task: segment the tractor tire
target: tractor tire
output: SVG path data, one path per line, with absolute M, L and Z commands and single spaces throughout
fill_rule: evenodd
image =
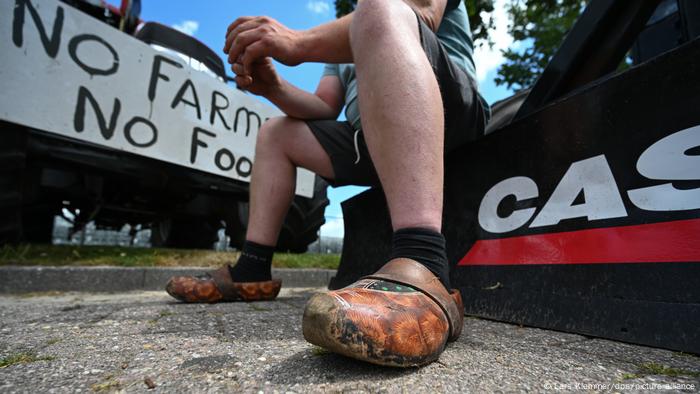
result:
M 208 218 L 192 217 L 179 217 L 172 219 L 166 219 L 154 224 L 151 229 L 151 245 L 154 247 L 162 247 L 180 249 L 212 249 L 214 244 L 219 239 L 218 234 L 220 227 L 218 222 Z
M 328 184 L 321 177 L 316 177 L 313 198 L 295 197 L 286 217 L 278 239 L 277 251 L 296 253 L 304 253 L 308 250 L 308 246 L 317 240 L 319 235 L 319 230 L 325 222 L 325 209 L 329 204 L 329 200 L 327 197 L 327 190 Z
M 246 201 L 240 201 L 234 206 L 232 206 L 232 212 L 225 218 L 226 226 L 225 232 L 229 239 L 229 246 L 241 250 L 242 246 L 245 241 L 249 208 L 249 203 Z
M 22 236 L 23 231 L 22 224 L 22 212 L 24 181 L 25 154 L 24 154 L 22 134 L 14 130 L 1 130 L 4 134 L 3 138 L 3 142 L 0 146 L 0 245 L 11 244 L 16 244 L 23 241 Z
M 21 192 L 16 191 L 16 178 L 4 171 L 0 172 L 0 245 L 11 244 L 16 244 L 22 242 L 22 196 Z
M 51 244 L 53 240 L 53 234 L 55 217 L 57 213 L 57 209 L 50 205 L 40 205 L 38 206 L 24 207 L 22 214 L 22 241 L 27 243 L 42 244 Z
M 276 250 L 280 252 L 305 253 L 310 245 L 318 239 L 318 231 L 325 222 L 325 209 L 329 204 L 327 193 L 328 184 L 321 178 L 317 176 L 315 181 L 313 198 L 308 198 L 299 196 L 295 197 L 286 217 L 278 239 Z M 230 245 L 238 249 L 242 248 L 247 227 L 248 209 L 248 203 L 241 202 L 235 219 L 227 221 L 226 233 L 230 238 Z

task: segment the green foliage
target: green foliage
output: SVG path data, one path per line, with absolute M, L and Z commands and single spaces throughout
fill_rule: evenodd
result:
M 515 47 L 523 50 L 509 48 L 503 52 L 506 61 L 499 69 L 495 81 L 497 85 L 504 85 L 517 90 L 530 87 L 543 70 L 586 5 L 587 1 L 583 0 L 510 0 L 508 7 L 508 13 L 511 19 L 509 31 L 514 40 Z
M 357 0 L 335 0 L 336 17 L 339 18 L 353 11 L 357 3 Z
M 490 31 L 494 28 L 494 22 L 492 18 L 482 18 L 493 11 L 494 11 L 494 0 L 464 0 L 468 14 L 469 22 L 472 32 L 472 37 L 476 46 L 480 46 L 486 44 L 493 45 L 493 43 L 489 36 Z

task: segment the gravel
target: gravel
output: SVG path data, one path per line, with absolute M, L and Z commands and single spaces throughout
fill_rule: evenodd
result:
M 305 301 L 318 289 L 286 288 L 276 302 L 214 304 L 208 305 L 175 303 L 163 292 L 136 292 L 109 294 L 65 293 L 45 295 L 0 297 L 0 360 L 20 359 L 25 361 L 0 368 L 0 392 L 241 392 L 245 393 L 360 392 L 414 393 L 431 392 L 535 392 L 554 391 L 697 392 L 700 388 L 700 357 L 675 352 L 467 317 L 462 337 L 448 347 L 438 362 L 422 368 L 398 369 L 375 366 L 336 355 L 306 343 L 301 335 L 301 318 Z

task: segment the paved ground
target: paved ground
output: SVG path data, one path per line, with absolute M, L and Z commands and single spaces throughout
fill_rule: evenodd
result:
M 103 266 L 0 266 L 0 294 L 17 294 L 21 293 L 54 291 L 65 292 L 75 291 L 86 292 L 116 292 L 162 290 L 169 279 L 174 276 L 199 275 L 211 270 L 213 267 L 125 267 Z M 272 276 L 283 281 L 285 287 L 315 287 L 326 286 L 335 274 L 337 270 L 325 269 L 281 268 L 272 268 Z
M 161 292 L 140 292 L 103 295 L 70 293 L 23 297 L 0 297 L 0 392 L 76 392 L 109 391 L 146 392 L 149 384 L 161 392 L 449 392 L 578 391 L 649 391 L 661 391 L 664 387 L 696 392 L 700 387 L 700 358 L 673 352 L 470 318 L 466 319 L 463 335 L 447 349 L 439 361 L 426 367 L 402 370 L 372 366 L 325 352 L 306 343 L 299 332 L 303 305 L 314 289 L 285 289 L 277 302 L 243 304 L 193 305 L 176 304 Z

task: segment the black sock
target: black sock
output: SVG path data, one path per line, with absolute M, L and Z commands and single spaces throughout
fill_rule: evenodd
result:
M 245 241 L 243 245 L 239 259 L 235 266 L 229 268 L 231 276 L 235 282 L 252 282 L 267 281 L 271 280 L 271 272 L 272 258 L 275 247 L 262 245 L 249 241 Z
M 394 232 L 392 240 L 392 250 L 391 259 L 398 258 L 410 258 L 422 264 L 437 276 L 448 290 L 450 289 L 449 280 L 449 268 L 446 255 L 445 237 L 442 234 L 430 229 L 424 228 L 404 228 Z

